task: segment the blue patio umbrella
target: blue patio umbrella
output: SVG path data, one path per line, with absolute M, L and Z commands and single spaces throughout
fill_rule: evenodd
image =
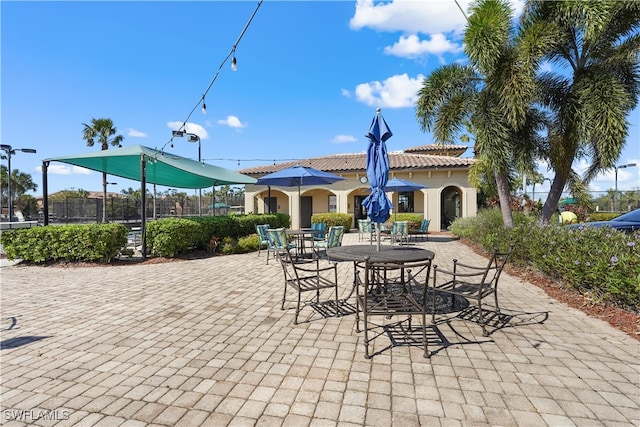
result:
M 401 179 L 397 178 L 391 178 L 387 183 L 385 187 L 385 191 L 400 192 L 410 192 L 417 191 L 424 188 L 428 188 L 425 185 Z M 397 215 L 397 208 L 394 212 L 394 215 Z
M 298 197 L 300 201 L 300 187 L 303 185 L 324 185 L 333 183 L 345 179 L 343 177 L 306 166 L 297 165 L 287 168 L 265 175 L 257 179 L 256 185 L 279 186 L 291 187 L 298 186 Z M 301 218 L 301 205 L 299 202 L 299 222 Z
M 406 192 L 417 191 L 421 189 L 428 188 L 425 185 L 405 180 L 397 178 L 393 178 L 388 181 L 385 187 L 385 191 L 402 192 Z
M 390 211 L 393 207 L 391 202 L 387 197 L 384 191 L 388 181 L 389 163 L 389 159 L 385 142 L 392 136 L 392 132 L 387 125 L 378 108 L 374 117 L 367 136 L 370 142 L 368 147 L 367 154 L 366 170 L 368 179 L 371 184 L 371 193 L 362 203 L 367 210 L 368 215 L 372 222 L 379 224 L 386 222 L 390 216 Z M 380 245 L 380 226 L 376 227 L 377 239 L 377 246 L 379 251 Z

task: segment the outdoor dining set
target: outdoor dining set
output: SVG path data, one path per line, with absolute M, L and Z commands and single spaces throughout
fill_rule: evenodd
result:
M 483 265 L 469 265 L 453 259 L 452 268 L 446 269 L 433 264 L 436 254 L 432 251 L 409 243 L 412 237 L 428 238 L 429 218 L 423 219 L 419 228 L 411 233 L 408 221 L 390 220 L 393 205 L 384 192 L 391 191 L 415 191 L 426 186 L 394 178 L 389 181 L 389 160 L 385 142 L 393 135 L 378 109 L 373 119 L 367 136 L 369 140 L 366 169 L 370 194 L 362 202 L 362 206 L 367 212 L 367 219 L 358 219 L 359 242 L 369 240 L 369 244 L 342 245 L 344 226 L 315 224 L 310 228 L 291 230 L 282 227 L 273 229 L 268 224 L 256 225 L 260 249 L 267 248 L 267 265 L 271 253 L 280 263 L 285 277 L 281 309 L 285 310 L 288 289 L 295 291 L 296 300 L 293 324 L 298 325 L 301 310 L 308 306 L 314 308 L 326 317 L 355 313 L 355 331 L 364 335 L 365 358 L 370 358 L 375 354 L 371 349 L 376 338 L 389 335 L 392 329 L 404 336 L 406 342 L 422 344 L 424 358 L 429 358 L 427 315 L 431 314 L 431 323 L 436 325 L 436 316 L 446 316 L 474 303 L 478 315 L 472 318 L 481 327 L 483 336 L 489 335 L 483 309 L 483 299 L 493 296 L 495 313 L 499 313 L 497 289 L 500 276 L 513 248 L 503 250 L 495 249 L 488 262 Z M 300 185 L 327 185 L 345 178 L 307 167 L 297 166 L 258 178 L 258 184 L 270 185 L 297 186 L 300 195 Z M 338 265 L 341 261 L 353 263 L 353 281 L 347 297 L 339 298 Z M 413 317 L 421 319 L 419 327 L 413 324 Z M 356 309 L 349 311 L 342 308 L 352 306 Z M 312 297 L 303 301 L 303 293 Z M 385 237 L 391 244 L 381 244 Z
M 512 249 L 501 251 L 496 248 L 485 265 L 469 265 L 453 259 L 451 268 L 441 268 L 434 264 L 435 252 L 409 243 L 408 239 L 390 238 L 390 244 L 379 245 L 373 236 L 368 242 L 354 245 L 342 245 L 344 226 L 331 226 L 327 228 L 322 224 L 315 224 L 310 228 L 295 230 L 283 228 L 270 228 L 268 224 L 256 226 L 262 249 L 266 248 L 268 264 L 270 254 L 281 266 L 284 277 L 283 295 L 280 309 L 285 310 L 288 302 L 286 293 L 293 290 L 295 302 L 294 325 L 299 324 L 301 311 L 307 307 L 319 312 L 325 317 L 355 314 L 355 329 L 357 333 L 363 333 L 366 359 L 376 354 L 371 349 L 374 340 L 392 331 L 402 334 L 406 341 L 422 345 L 424 358 L 430 358 L 427 317 L 431 315 L 431 324 L 437 324 L 440 317 L 444 322 L 450 315 L 473 305 L 478 314 L 473 320 L 480 326 L 483 336 L 489 336 L 483 303 L 485 298 L 492 297 L 494 311 L 500 313 L 497 293 L 498 281 Z M 353 264 L 353 282 L 346 297 L 339 298 L 338 265 L 341 261 Z M 418 319 L 419 324 L 414 324 L 413 319 Z

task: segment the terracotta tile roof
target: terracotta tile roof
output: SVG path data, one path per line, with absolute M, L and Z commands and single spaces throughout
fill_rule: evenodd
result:
M 295 161 L 264 165 L 238 170 L 241 173 L 252 176 L 259 176 L 277 171 L 298 164 L 333 173 L 363 172 L 366 168 L 366 152 L 358 153 L 338 154 Z M 389 152 L 390 167 L 391 171 L 445 168 L 467 168 L 471 166 L 475 160 L 470 158 L 466 158 L 438 155 L 415 154 L 404 152 Z
M 403 150 L 407 153 L 423 154 L 440 155 L 448 155 L 459 156 L 463 154 L 468 148 L 473 148 L 462 145 L 430 144 L 412 147 Z

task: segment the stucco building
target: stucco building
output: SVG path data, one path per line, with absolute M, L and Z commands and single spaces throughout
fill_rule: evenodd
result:
M 444 231 L 455 218 L 476 216 L 477 209 L 477 190 L 468 183 L 468 172 L 475 159 L 460 157 L 469 147 L 454 145 L 424 145 L 389 153 L 390 169 L 389 178 L 399 178 L 428 186 L 420 191 L 387 193 L 397 212 L 413 212 L 431 220 L 429 231 Z M 366 174 L 366 153 L 338 154 L 290 162 L 247 168 L 237 171 L 256 178 L 298 164 L 342 176 L 345 180 L 329 185 L 310 186 L 302 185 L 298 199 L 298 187 L 245 185 L 245 212 L 264 213 L 271 212 L 286 213 L 291 216 L 292 228 L 309 227 L 311 223 L 311 216 L 316 213 L 337 212 L 350 214 L 354 220 L 352 227 L 357 228 L 357 219 L 367 218 L 366 210 L 362 206 L 362 202 L 369 194 L 369 185 Z

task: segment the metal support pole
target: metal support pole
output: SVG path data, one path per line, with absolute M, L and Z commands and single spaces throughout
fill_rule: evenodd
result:
M 44 224 L 45 226 L 49 224 L 49 214 L 48 209 L 49 211 L 48 196 L 48 179 L 47 177 L 49 162 L 44 161 L 42 162 L 43 184 L 43 202 Z
M 146 162 L 145 155 L 141 153 L 141 168 L 140 172 L 141 178 L 140 180 L 141 184 L 141 200 L 142 204 L 141 213 L 141 234 L 142 244 L 141 251 L 143 259 L 146 259 L 146 211 L 145 207 L 146 201 Z
M 13 201 L 11 185 L 11 149 L 5 152 L 7 152 L 8 169 L 8 208 L 9 222 L 13 222 Z

